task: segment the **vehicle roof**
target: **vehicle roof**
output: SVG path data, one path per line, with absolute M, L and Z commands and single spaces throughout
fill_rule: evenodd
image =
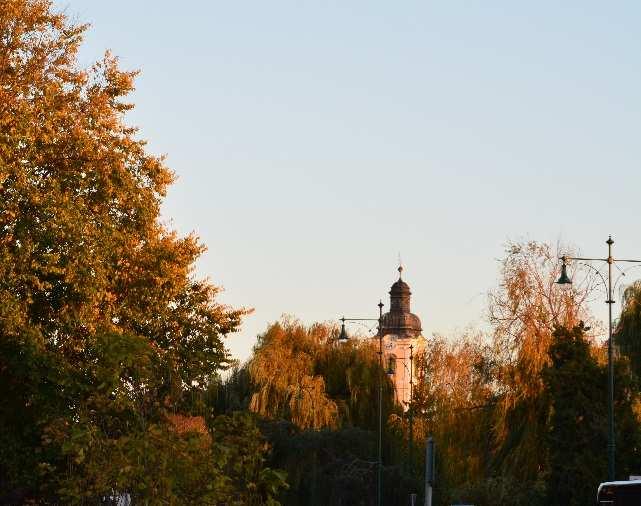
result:
M 605 486 L 626 486 L 637 485 L 641 486 L 641 480 L 635 480 L 629 481 L 625 480 L 627 481 L 620 481 L 604 482 L 600 484 L 600 487 Z

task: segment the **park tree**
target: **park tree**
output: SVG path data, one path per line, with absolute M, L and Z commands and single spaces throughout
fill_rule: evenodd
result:
M 434 336 L 429 339 L 424 352 L 416 354 L 417 376 L 412 405 L 414 413 L 414 441 L 423 442 L 430 436 L 438 443 L 438 493 L 442 502 L 476 502 L 477 496 L 467 490 L 477 483 L 489 480 L 493 453 L 493 443 L 490 437 L 496 400 L 493 375 L 495 366 L 492 348 L 483 334 L 471 330 L 453 338 Z M 416 453 L 419 460 L 414 464 L 419 470 L 423 468 L 423 450 Z
M 580 276 L 586 282 L 574 285 L 569 289 L 561 291 L 555 283 L 559 274 L 559 254 L 548 244 L 531 241 L 508 243 L 505 256 L 502 260 L 498 287 L 489 294 L 489 320 L 492 327 L 492 339 L 497 361 L 496 384 L 498 399 L 493 432 L 497 451 L 495 464 L 503 473 L 513 475 L 516 479 L 534 481 L 542 479 L 545 473 L 545 457 L 542 445 L 547 428 L 548 405 L 543 394 L 544 386 L 541 373 L 550 363 L 549 350 L 555 326 L 573 327 L 583 320 L 592 327 L 591 339 L 601 328 L 590 315 L 588 306 L 596 281 L 590 273 Z
M 626 287 L 623 296 L 623 305 L 621 315 L 615 331 L 615 341 L 621 353 L 629 359 L 630 366 L 636 380 L 641 387 L 641 281 L 638 281 Z
M 542 376 L 547 397 L 551 408 L 546 440 L 550 459 L 548 488 L 549 494 L 548 504 L 570 506 L 587 504 L 593 501 L 594 492 L 606 474 L 607 462 L 605 455 L 607 427 L 606 406 L 605 402 L 606 370 L 598 364 L 591 352 L 589 342 L 584 338 L 585 327 L 581 322 L 572 328 L 557 327 L 553 333 L 553 340 L 549 348 L 550 364 L 543 369 Z
M 269 418 L 289 420 L 302 429 L 335 428 L 341 426 L 357 426 L 374 430 L 377 426 L 379 378 L 383 379 L 384 397 L 384 413 L 391 413 L 393 406 L 393 387 L 379 366 L 374 343 L 366 339 L 343 343 L 337 343 L 337 329 L 334 325 L 318 323 L 308 326 L 292 318 L 284 318 L 270 326 L 259 338 L 252 357 L 247 366 L 253 386 L 249 407 L 252 411 Z
M 270 326 L 265 333 L 259 336 L 259 341 L 248 367 L 252 381 L 256 388 L 251 397 L 250 409 L 263 416 L 290 420 L 302 429 L 311 428 L 336 427 L 338 423 L 338 408 L 336 403 L 326 392 L 324 376 L 315 373 L 315 359 L 332 337 L 331 329 L 327 325 L 317 324 L 307 328 L 299 322 L 287 319 Z
M 608 368 L 606 363 L 600 363 L 591 343 L 586 337 L 586 327 L 582 321 L 575 328 L 557 327 L 553 333 L 553 339 L 549 348 L 550 364 L 544 368 L 541 376 L 545 386 L 545 395 L 550 407 L 545 441 L 549 458 L 549 474 L 547 482 L 548 505 L 581 505 L 591 502 L 599 483 L 606 480 L 607 472 L 607 400 Z M 614 402 L 616 461 L 617 477 L 625 478 L 637 472 L 641 446 L 641 432 L 634 408 L 638 403 L 639 393 L 632 378 L 628 361 L 625 357 L 616 361 L 614 365 Z
M 222 338 L 236 330 L 245 311 L 224 306 L 215 300 L 220 288 L 193 275 L 194 264 L 205 248 L 194 235 L 182 237 L 159 223 L 160 204 L 174 176 L 160 157 L 149 154 L 136 129 L 125 122 L 125 113 L 134 106 L 126 100 L 134 85 L 135 72 L 123 71 L 110 53 L 89 69 L 79 68 L 77 53 L 87 26 L 75 24 L 54 9 L 50 0 L 4 0 L 0 9 L 0 391 L 4 399 L 0 411 L 0 487 L 9 503 L 31 500 L 71 503 L 93 500 L 110 487 L 134 491 L 147 501 L 163 495 L 184 503 L 206 501 L 226 469 L 211 460 L 219 459 L 214 420 L 196 417 L 198 430 L 177 431 L 174 416 L 194 417 L 192 394 L 205 391 L 231 361 Z M 238 428 L 251 435 L 251 426 L 240 424 Z M 260 443 L 257 447 L 259 458 L 266 450 Z
M 234 407 L 248 402 L 249 409 L 262 416 L 260 425 L 273 450 L 268 465 L 286 470 L 290 488 L 280 496 L 283 504 L 336 505 L 347 504 L 364 505 L 376 502 L 378 406 L 379 380 L 383 380 L 383 476 L 384 503 L 399 504 L 406 501 L 408 490 L 420 488 L 405 471 L 405 454 L 400 450 L 404 444 L 404 435 L 397 433 L 395 423 L 403 412 L 394 403 L 393 386 L 378 363 L 378 342 L 365 338 L 342 343 L 337 341 L 338 329 L 335 325 L 319 323 L 306 325 L 288 316 L 269 326 L 259 337 L 252 357 L 246 365 L 233 373 L 219 390 L 218 406 Z

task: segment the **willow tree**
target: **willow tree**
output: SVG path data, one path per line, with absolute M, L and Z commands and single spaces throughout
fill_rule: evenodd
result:
M 49 0 L 4 0 L 0 11 L 0 388 L 3 398 L 0 413 L 0 489 L 12 492 L 15 504 L 29 497 L 63 498 L 66 503 L 94 498 L 100 484 L 100 477 L 115 460 L 125 468 L 146 465 L 150 479 L 167 480 L 150 456 L 129 454 L 125 441 L 146 441 L 160 431 L 173 431 L 166 415 L 181 412 L 186 392 L 202 390 L 230 362 L 222 338 L 238 328 L 243 311 L 227 308 L 216 301 L 217 287 L 192 275 L 194 263 L 204 249 L 194 236 L 181 237 L 159 223 L 160 205 L 173 175 L 160 158 L 148 153 L 136 130 L 125 122 L 125 113 L 133 107 L 126 98 L 133 89 L 135 73 L 120 70 L 116 59 L 108 54 L 88 70 L 78 66 L 77 54 L 86 26 L 74 24 L 64 15 L 54 12 Z M 104 448 L 122 451 L 118 459 L 102 459 Z M 161 488 L 158 483 L 150 483 L 143 496 Z M 135 486 L 122 475 L 118 486 Z
M 314 361 L 321 348 L 332 336 L 331 328 L 325 325 L 317 324 L 307 328 L 299 322 L 286 319 L 270 326 L 266 332 L 259 337 L 259 343 L 249 364 L 249 371 L 256 389 L 251 398 L 249 409 L 264 416 L 288 419 L 301 428 L 335 427 L 338 419 L 338 409 L 336 403 L 326 394 L 324 377 L 315 373 Z
M 519 478 L 536 479 L 541 477 L 545 470 L 545 456 L 542 447 L 549 408 L 543 395 L 544 387 L 541 371 L 551 363 L 548 352 L 555 326 L 572 328 L 584 320 L 594 329 L 591 338 L 600 328 L 589 314 L 588 303 L 595 287 L 593 274 L 579 276 L 585 282 L 573 285 L 570 290 L 562 290 L 555 283 L 559 275 L 559 255 L 550 245 L 531 241 L 523 243 L 509 243 L 501 267 L 499 285 L 489 296 L 489 319 L 493 329 L 493 343 L 499 366 L 497 373 L 497 392 L 500 396 L 494 429 L 498 451 L 498 460 L 506 472 L 516 474 Z
M 615 341 L 622 354 L 628 357 L 632 371 L 637 381 L 641 383 L 641 281 L 638 281 L 626 287 L 623 296 L 623 306 L 620 318 L 615 331 Z
M 305 325 L 289 317 L 268 326 L 259 339 L 247 368 L 252 383 L 250 409 L 264 416 L 261 425 L 273 447 L 272 465 L 287 470 L 290 489 L 283 497 L 284 504 L 371 504 L 375 499 L 377 441 L 379 380 L 383 378 L 383 415 L 385 422 L 383 440 L 385 498 L 386 504 L 399 504 L 407 498 L 407 477 L 399 478 L 399 461 L 395 460 L 396 451 L 402 444 L 402 438 L 394 438 L 394 427 L 389 423 L 401 410 L 394 405 L 393 386 L 378 364 L 377 344 L 366 338 L 338 344 L 338 328 L 330 324 Z M 230 377 L 229 387 L 239 386 L 242 393 L 244 385 Z M 226 399 L 238 398 L 232 392 L 226 392 Z
M 376 345 L 369 339 L 354 339 L 340 344 L 336 341 L 337 329 L 335 325 L 318 323 L 307 326 L 289 317 L 273 324 L 261 335 L 248 368 L 253 385 L 250 409 L 265 416 L 290 420 L 301 429 L 346 426 L 356 426 L 369 430 L 376 430 L 378 417 L 378 396 L 379 382 L 383 377 L 383 412 L 387 415 L 394 410 L 393 386 L 378 364 Z
M 496 401 L 493 381 L 494 363 L 493 352 L 481 333 L 468 332 L 454 339 L 447 339 L 441 336 L 430 338 L 424 351 L 416 356 L 417 378 L 413 400 L 415 441 L 421 442 L 432 436 L 438 444 L 439 491 L 442 502 L 449 498 L 452 503 L 463 498 L 456 496 L 456 492 L 475 482 L 487 480 L 494 445 L 488 435 L 491 431 L 492 416 Z

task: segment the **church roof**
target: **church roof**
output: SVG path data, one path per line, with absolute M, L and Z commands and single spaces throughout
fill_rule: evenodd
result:
M 390 293 L 389 291 L 390 295 L 393 294 L 403 294 L 407 293 L 407 294 L 411 295 L 411 293 L 409 285 L 400 278 L 391 286 Z
M 393 334 L 402 337 L 416 337 L 420 335 L 422 331 L 422 328 L 420 318 L 416 315 L 412 313 L 403 313 L 390 311 L 384 314 L 381 319 L 381 323 L 380 332 L 384 335 Z
M 402 266 L 398 268 L 399 274 L 399 279 L 391 286 L 390 293 L 390 311 L 382 315 L 379 333 L 383 335 L 394 334 L 402 338 L 407 337 L 416 337 L 420 335 L 422 331 L 421 322 L 419 317 L 410 311 L 411 292 L 409 285 L 402 279 Z

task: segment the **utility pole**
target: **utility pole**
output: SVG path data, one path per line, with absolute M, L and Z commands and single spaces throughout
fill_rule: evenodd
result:
M 378 444 L 378 468 L 377 491 L 377 505 L 381 506 L 382 502 L 382 410 L 383 388 L 383 338 L 381 330 L 380 332 L 381 325 L 383 304 L 380 300 L 378 305 L 379 309 L 379 396 L 378 400 L 379 408 Z
M 345 322 L 348 321 L 352 322 L 377 321 L 379 331 L 378 335 L 379 339 L 379 348 L 378 352 L 379 358 L 378 410 L 378 447 L 377 470 L 377 506 L 382 506 L 382 434 L 383 426 L 382 422 L 383 410 L 382 406 L 383 398 L 383 336 L 381 330 L 384 304 L 380 300 L 378 304 L 379 310 L 379 318 L 347 318 L 344 316 L 338 320 L 342 321 L 340 334 L 338 338 L 338 342 L 345 342 L 349 340 L 345 327 Z
M 609 330 L 608 349 L 608 476 L 610 481 L 615 481 L 615 441 L 614 418 L 614 380 L 613 357 L 613 333 L 612 310 L 614 302 L 612 295 L 612 267 L 613 263 L 612 250 L 612 246 L 614 242 L 610 236 L 606 242 L 608 246 L 608 256 L 607 260 L 608 266 L 608 298 L 607 302 L 609 311 L 608 326 Z
M 414 475 L 413 474 L 413 462 L 412 458 L 413 456 L 413 345 L 410 345 L 410 388 L 409 411 L 409 433 L 408 452 L 409 468 L 410 476 Z
M 432 506 L 432 497 L 433 487 L 435 480 L 435 451 L 433 438 L 430 436 L 427 441 L 426 448 L 425 480 L 425 506 Z

